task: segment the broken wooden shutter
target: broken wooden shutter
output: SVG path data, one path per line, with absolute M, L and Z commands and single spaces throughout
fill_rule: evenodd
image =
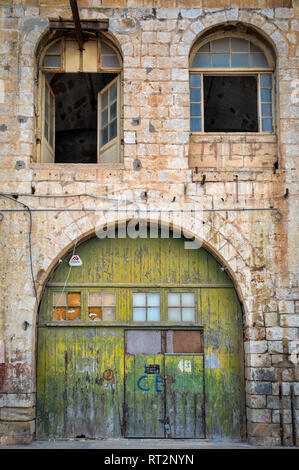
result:
M 42 133 L 41 137 L 42 149 L 42 161 L 47 163 L 54 162 L 55 150 L 55 96 L 44 74 L 43 73 L 42 102 Z
M 99 160 L 102 163 L 119 162 L 119 149 L 120 127 L 119 111 L 120 83 L 119 75 L 98 93 L 98 138 Z

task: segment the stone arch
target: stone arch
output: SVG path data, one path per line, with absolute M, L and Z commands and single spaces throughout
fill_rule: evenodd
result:
M 190 31 L 183 36 L 182 39 L 185 43 L 189 44 L 190 51 L 198 40 L 208 34 L 213 30 L 221 29 L 221 27 L 230 25 L 235 27 L 246 28 L 254 34 L 258 35 L 274 52 L 276 57 L 282 56 L 288 52 L 288 42 L 283 33 L 276 27 L 274 19 L 256 11 L 247 11 L 244 9 L 232 8 L 229 9 L 203 15 L 193 20 L 190 25 Z
M 244 313 L 251 313 L 245 301 L 246 296 L 241 274 L 244 269 L 248 269 L 248 276 L 250 271 L 248 267 L 247 255 L 246 251 L 242 252 L 242 248 L 235 249 L 230 237 L 229 239 L 221 230 L 215 230 L 215 224 L 208 222 L 204 225 L 208 226 L 200 235 L 198 228 L 202 222 L 192 217 L 188 219 L 184 220 L 184 226 L 177 224 L 166 217 L 162 217 L 157 223 L 162 226 L 169 225 L 171 229 L 181 231 L 188 236 L 195 240 L 214 256 L 227 271 L 233 282 L 241 302 L 244 307 Z M 65 228 L 66 232 L 74 234 L 73 240 L 68 236 L 67 243 L 59 228 L 59 232 L 53 235 L 53 241 L 56 245 L 51 258 L 47 256 L 41 262 L 39 268 L 38 283 L 37 287 L 40 301 L 45 287 L 51 274 L 62 258 L 72 251 L 75 244 L 79 245 L 95 234 L 97 229 L 125 223 L 133 218 L 126 216 L 122 218 L 117 218 L 112 215 L 108 216 L 101 212 L 96 225 L 94 214 L 87 213 L 80 219 L 78 224 L 78 219 L 70 218 L 69 223 Z M 158 220 L 154 218 L 141 219 L 143 217 L 135 217 L 135 219 L 141 221 L 143 220 L 154 223 Z M 221 215 L 214 213 L 214 217 L 218 217 L 218 222 L 221 226 Z M 248 246 L 247 239 L 243 237 L 241 245 Z M 83 229 L 89 227 L 88 231 Z

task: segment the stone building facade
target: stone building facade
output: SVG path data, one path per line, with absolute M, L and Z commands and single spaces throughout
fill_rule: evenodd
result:
M 259 445 L 299 445 L 299 302 L 297 238 L 298 228 L 298 204 L 296 198 L 298 175 L 299 43 L 298 0 L 201 0 L 78 0 L 80 20 L 109 20 L 109 30 L 102 33 L 119 52 L 122 64 L 120 74 L 119 159 L 110 163 L 59 163 L 43 161 L 39 154 L 40 138 L 39 61 L 43 50 L 56 36 L 50 28 L 50 20 L 72 19 L 69 1 L 37 0 L 1 0 L 0 5 L 0 108 L 1 222 L 0 401 L 0 426 L 1 444 L 29 442 L 35 437 L 37 336 L 38 308 L 51 274 L 64 256 L 102 227 L 110 226 L 116 220 L 115 201 L 121 199 L 130 200 L 130 212 L 117 218 L 118 222 L 134 218 L 142 222 L 144 212 L 133 210 L 134 204 L 144 211 L 150 207 L 161 226 L 168 224 L 194 237 L 217 259 L 231 278 L 243 308 L 244 361 L 247 441 Z M 259 40 L 273 57 L 273 127 L 271 132 L 190 132 L 190 58 L 196 47 L 210 35 L 228 31 Z M 183 209 L 191 203 L 193 209 L 183 221 L 171 219 L 170 211 Z

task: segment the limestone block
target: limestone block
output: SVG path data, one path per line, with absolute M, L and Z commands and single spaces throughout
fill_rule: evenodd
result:
M 4 407 L 0 409 L 0 420 L 3 421 L 30 421 L 34 419 L 35 417 L 35 407 L 25 408 L 8 407 Z

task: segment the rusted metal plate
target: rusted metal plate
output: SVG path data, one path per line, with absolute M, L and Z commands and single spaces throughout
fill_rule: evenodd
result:
M 167 333 L 167 353 L 202 353 L 202 340 L 201 338 L 202 334 L 200 330 L 173 330 L 169 330 Z
M 154 330 L 150 331 L 146 330 L 128 330 L 126 333 L 126 353 L 131 354 L 161 354 L 162 350 L 161 343 L 161 331 Z

